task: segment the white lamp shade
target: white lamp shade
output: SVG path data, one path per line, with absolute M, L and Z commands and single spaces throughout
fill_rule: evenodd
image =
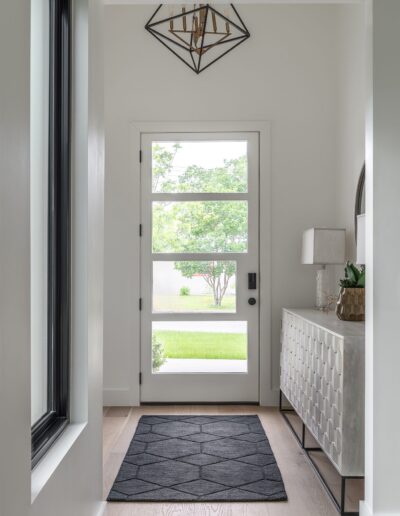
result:
M 365 214 L 357 215 L 357 264 L 365 265 L 366 261 L 366 231 L 365 218 Z
M 341 264 L 345 263 L 345 229 L 311 228 L 303 232 L 302 259 L 302 264 L 318 264 L 322 265 L 333 264 Z

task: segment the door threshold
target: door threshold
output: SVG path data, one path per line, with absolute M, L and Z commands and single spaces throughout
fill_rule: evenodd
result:
M 179 401 L 171 401 L 167 402 L 163 401 L 164 402 L 140 402 L 140 406 L 155 406 L 159 405 L 163 406 L 174 405 L 226 405 L 231 406 L 236 405 L 240 405 L 259 406 L 259 402 L 249 401 L 234 401 L 230 402 L 222 401 L 211 402 L 203 401 L 189 401 L 185 402 Z

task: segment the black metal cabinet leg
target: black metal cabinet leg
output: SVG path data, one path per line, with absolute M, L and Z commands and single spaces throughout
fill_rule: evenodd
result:
M 346 481 L 350 479 L 363 479 L 364 477 L 352 476 L 348 477 L 346 476 L 341 476 L 340 491 L 340 497 L 338 499 L 324 477 L 317 464 L 312 457 L 310 452 L 324 452 L 320 447 L 305 447 L 306 430 L 306 426 L 302 420 L 302 432 L 301 437 L 297 434 L 286 413 L 289 412 L 294 413 L 295 409 L 283 408 L 282 403 L 282 392 L 280 389 L 279 408 L 285 421 L 304 452 L 315 472 L 333 503 L 335 507 L 341 516 L 358 516 L 360 512 L 356 511 L 346 512 L 345 508 L 346 502 Z
M 345 512 L 345 505 L 346 487 L 346 477 L 341 477 L 341 498 L 340 509 L 342 516 Z

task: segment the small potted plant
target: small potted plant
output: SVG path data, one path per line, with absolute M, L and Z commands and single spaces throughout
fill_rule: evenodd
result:
M 359 268 L 352 263 L 347 262 L 345 269 L 345 278 L 339 281 L 341 287 L 336 308 L 336 313 L 339 319 L 347 321 L 365 321 L 365 267 Z

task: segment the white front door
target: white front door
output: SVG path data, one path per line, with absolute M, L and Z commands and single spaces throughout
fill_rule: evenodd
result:
M 141 196 L 141 402 L 259 402 L 259 134 L 255 132 L 237 133 L 141 133 Z

